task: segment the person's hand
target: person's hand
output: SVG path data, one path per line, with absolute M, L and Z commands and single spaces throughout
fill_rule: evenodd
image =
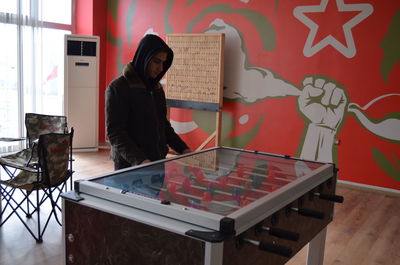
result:
M 183 150 L 182 154 L 187 154 L 193 152 L 188 148 L 184 150 Z
M 309 119 L 312 124 L 329 128 L 335 130 L 340 126 L 343 120 L 348 99 L 343 89 L 327 78 L 317 76 L 319 77 L 306 77 L 303 82 L 303 87 L 302 92 L 298 98 L 298 105 L 301 112 Z
M 139 164 L 145 164 L 151 162 L 150 160 L 146 159 L 144 160 Z

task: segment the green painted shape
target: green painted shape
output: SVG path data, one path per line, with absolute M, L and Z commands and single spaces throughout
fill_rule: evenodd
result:
M 205 111 L 193 111 L 192 117 L 194 122 L 206 133 L 210 136 L 215 130 L 216 126 L 215 122 L 210 122 L 215 120 L 216 116 L 217 115 L 213 112 Z M 222 122 L 221 137 L 223 138 L 230 133 L 233 129 L 234 125 L 234 121 L 232 117 L 228 114 L 224 112 L 222 114 Z
M 186 32 L 190 33 L 193 29 L 194 25 L 202 19 L 206 15 L 212 13 L 223 13 L 228 14 L 237 13 L 247 18 L 256 28 L 262 40 L 262 49 L 266 50 L 271 51 L 275 50 L 276 46 L 276 35 L 273 26 L 269 20 L 264 16 L 260 13 L 255 11 L 241 8 L 234 9 L 225 4 L 217 4 L 208 7 L 201 11 L 197 17 L 195 18 L 188 24 Z
M 395 163 L 394 163 L 384 155 L 381 151 L 376 148 L 372 148 L 371 152 L 373 157 L 375 161 L 379 166 L 387 175 L 393 179 L 398 182 L 400 182 L 400 169 L 399 171 L 400 166 L 400 162 L 396 157 L 395 159 Z
M 388 31 L 385 37 L 381 43 L 381 47 L 384 51 L 384 55 L 381 64 L 381 73 L 385 82 L 387 81 L 391 72 L 395 66 L 400 60 L 400 9 L 398 9 L 395 14 L 388 29 Z
M 118 38 L 114 37 L 108 27 L 107 26 L 106 34 L 106 38 L 109 43 L 113 46 L 118 47 L 117 58 L 117 72 L 118 74 L 122 73 L 122 68 L 123 70 L 124 65 L 122 62 L 122 47 L 123 42 L 121 38 Z
M 134 17 L 137 1 L 138 0 L 133 0 L 128 9 L 126 19 L 126 33 L 129 47 L 132 43 L 133 35 L 133 25 Z
M 113 36 L 109 28 L 107 26 L 106 33 L 106 38 L 109 43 L 113 46 L 122 46 L 122 38 L 118 38 Z
M 197 0 L 189 0 L 185 5 L 185 7 L 188 7 L 196 1 Z
M 118 20 L 118 12 L 119 0 L 108 0 L 107 3 L 107 8 L 109 12 L 111 12 L 113 20 L 116 21 Z
M 264 118 L 264 116 L 262 115 L 256 125 L 250 130 L 242 135 L 233 137 L 227 137 L 227 135 L 233 131 L 234 127 L 234 119 L 230 115 L 223 111 L 222 116 L 221 141 L 221 145 L 228 146 L 239 148 L 243 148 L 249 144 L 257 134 Z M 193 111 L 193 120 L 199 127 L 201 129 L 209 135 L 215 131 L 215 122 L 211 122 L 215 120 L 215 113 L 211 112 L 201 111 Z
M 264 120 L 264 115 L 261 115 L 261 116 L 256 125 L 250 130 L 244 134 L 239 136 L 231 137 L 223 137 L 220 143 L 224 146 L 231 146 L 237 148 L 244 149 L 254 138 L 257 134 L 262 124 L 263 118 Z
M 169 22 L 169 18 L 171 14 L 171 10 L 174 3 L 174 0 L 169 0 L 167 4 L 165 13 L 164 14 L 164 33 L 167 34 L 172 33 L 174 32 L 172 27 L 170 23 Z

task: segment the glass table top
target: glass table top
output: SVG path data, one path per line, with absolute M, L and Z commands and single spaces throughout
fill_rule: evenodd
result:
M 288 184 L 323 166 L 325 164 L 266 154 L 226 148 L 217 148 L 187 156 L 125 171 L 119 172 L 103 177 L 90 180 L 99 184 L 119 189 L 124 192 L 131 193 L 162 201 L 166 201 L 226 216 L 251 203 L 278 190 Z

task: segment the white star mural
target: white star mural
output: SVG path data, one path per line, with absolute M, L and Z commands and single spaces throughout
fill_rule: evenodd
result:
M 356 55 L 356 49 L 351 29 L 372 14 L 374 8 L 369 4 L 345 4 L 343 0 L 336 0 L 337 12 L 358 11 L 359 13 L 342 25 L 342 27 L 345 39 L 345 45 L 343 44 L 331 35 L 329 35 L 317 43 L 313 44 L 318 31 L 319 25 L 306 16 L 306 13 L 325 13 L 327 5 L 329 1 L 336 1 L 334 0 L 321 0 L 320 5 L 299 6 L 294 9 L 294 16 L 310 29 L 303 51 L 304 56 L 309 57 L 313 56 L 327 46 L 330 45 L 346 57 L 351 58 Z

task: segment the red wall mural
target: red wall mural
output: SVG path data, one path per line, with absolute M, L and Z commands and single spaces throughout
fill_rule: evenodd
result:
M 340 180 L 392 189 L 400 190 L 400 49 L 400 2 L 392 0 L 269 0 L 262 1 L 246 0 L 213 1 L 209 0 L 120 0 L 108 2 L 107 19 L 107 59 L 106 80 L 107 84 L 119 75 L 123 66 L 131 60 L 138 43 L 145 34 L 156 34 L 165 39 L 166 33 L 186 33 L 215 32 L 226 34 L 223 121 L 223 145 L 300 157 L 306 159 L 337 163 Z M 203 112 L 172 109 L 170 121 L 193 150 L 215 130 L 212 114 Z

